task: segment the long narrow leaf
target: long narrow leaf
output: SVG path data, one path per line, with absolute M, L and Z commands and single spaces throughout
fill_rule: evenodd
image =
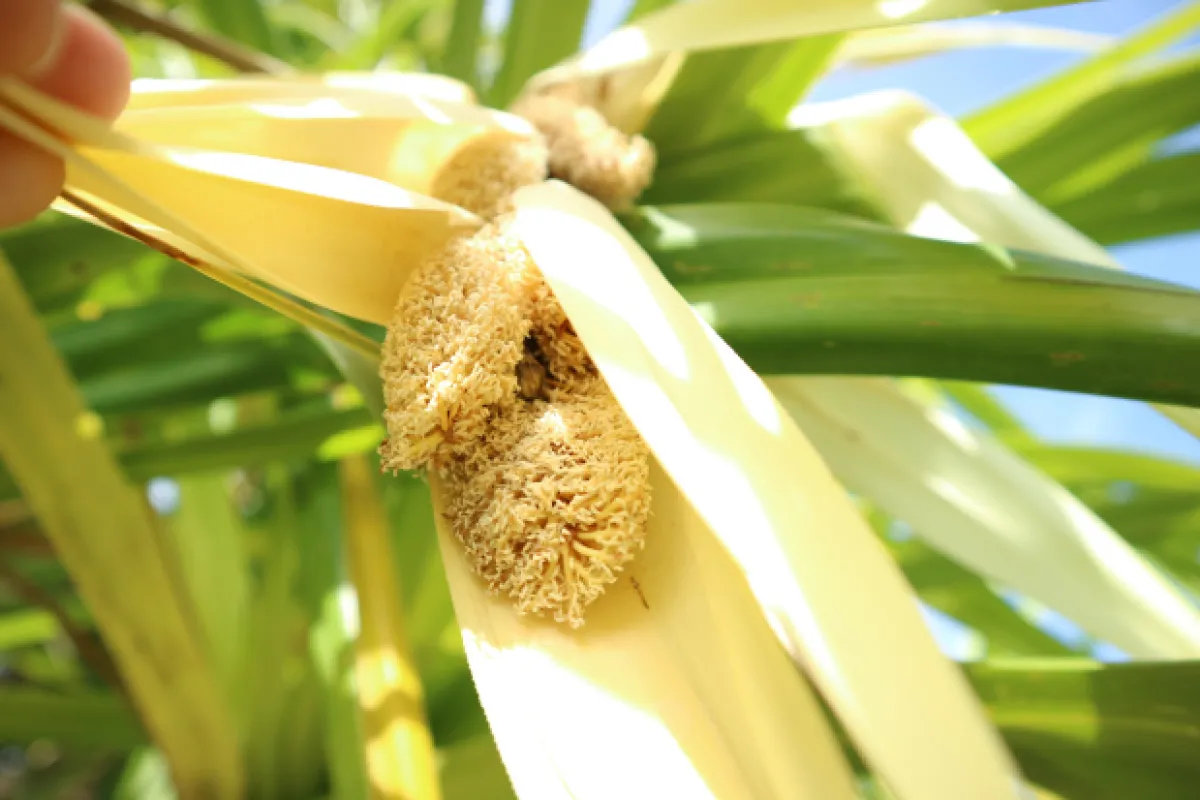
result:
M 196 4 L 206 20 L 213 29 L 260 51 L 280 56 L 278 35 L 266 15 L 265 4 L 240 0 L 198 0 Z
M 845 374 L 912 375 L 1029 385 L 1187 404 L 1200 404 L 1200 378 L 1193 382 L 1177 365 L 1200 354 L 1200 294 L 1184 288 L 1061 260 L 1001 249 L 907 237 L 887 229 L 817 211 L 779 206 L 710 204 L 646 209 L 626 223 L 688 300 L 753 367 L 768 374 Z
M 333 797 L 369 797 L 370 783 L 366 763 L 367 749 L 355 691 L 353 647 L 360 628 L 357 605 L 348 600 L 354 596 L 341 535 L 341 498 L 333 464 L 307 469 L 296 481 L 300 531 L 300 596 L 311 621 L 308 632 L 310 656 L 314 670 L 322 686 L 324 705 L 324 751 Z
M 1155 663 L 1103 665 L 1082 660 L 1057 662 L 1016 660 L 967 666 L 966 674 L 988 707 L 988 711 L 1032 779 L 1065 797 L 1110 800 L 1134 797 L 1161 800 L 1182 800 L 1193 795 L 1200 773 L 1194 754 L 1200 743 L 1200 732 L 1194 723 L 1200 713 L 1194 686 L 1200 672 L 1200 663 L 1161 664 Z
M 579 49 L 590 0 L 513 0 L 509 21 L 505 31 L 503 61 L 488 94 L 492 106 L 502 107 L 514 99 L 528 78 L 567 57 Z
M 872 191 L 877 207 L 894 226 L 909 232 L 941 239 L 978 242 L 1028 250 L 1114 269 L 1121 265 L 1105 250 L 1031 199 L 997 169 L 953 121 L 905 93 L 884 93 L 855 98 L 823 108 L 798 108 L 791 123 L 824 136 L 843 169 Z M 1200 436 L 1200 411 L 1179 410 L 1171 417 L 1188 430 Z M 1200 14 L 1200 4 L 1188 7 Z
M 0 370 L 6 391 L 0 393 L 0 452 L 97 621 L 142 718 L 171 763 L 176 782 L 186 792 L 207 786 L 232 799 L 242 794 L 241 766 L 236 733 L 185 593 L 171 580 L 177 569 L 165 555 L 163 544 L 143 498 L 125 480 L 95 431 L 77 391 L 7 265 L 0 260 Z
M 823 0 L 799 6 L 787 0 L 698 0 L 670 5 L 638 17 L 568 62 L 532 77 L 528 88 L 534 90 L 563 81 L 576 84 L 614 125 L 625 130 L 641 130 L 677 76 L 684 54 L 748 45 L 763 44 L 843 33 L 854 30 L 1057 4 L 1043 0 L 939 0 L 904 5 L 875 3 L 868 0 Z M 780 85 L 767 92 L 781 98 L 790 92 L 797 97 L 804 87 L 803 79 L 798 86 Z M 805 50 L 801 60 L 810 61 L 804 72 L 816 64 L 809 58 L 824 47 L 814 41 L 814 50 Z
M 1109 90 L 1084 103 L 1060 119 L 1035 140 L 997 160 L 997 166 L 1025 190 L 1052 208 L 1102 188 L 1153 157 L 1161 140 L 1200 122 L 1200 98 L 1193 90 L 1200 82 L 1200 54 L 1193 53 L 1164 60 L 1126 75 Z
M 1053 77 L 981 110 L 964 120 L 964 127 L 976 143 L 993 158 L 1001 157 L 1032 141 L 1058 118 L 1089 98 L 1107 89 L 1134 60 L 1148 55 L 1186 36 L 1200 25 L 1200 2 L 1183 2 L 1135 35 L 1124 38 L 1110 48 Z
M 1156 159 L 1137 166 L 1097 190 L 1055 205 L 1053 210 L 1067 221 L 1102 244 L 1111 245 L 1151 238 L 1191 232 L 1200 229 L 1200 153 L 1183 153 Z
M 932 798 L 971 784 L 979 797 L 1011 793 L 1010 765 L 968 698 L 948 675 L 919 617 L 906 584 L 811 446 L 750 369 L 693 314 L 644 252 L 599 204 L 563 184 L 551 182 L 516 193 L 517 232 L 554 290 L 601 373 L 651 449 L 738 566 L 789 655 L 807 670 L 868 756 L 900 790 Z M 951 736 L 961 756 L 959 777 L 950 777 L 935 741 Z M 871 604 L 845 603 L 845 581 L 871 584 Z M 879 666 L 901 656 L 909 665 L 881 681 Z M 892 725 L 903 718 L 909 735 L 922 719 L 922 735 L 893 736 Z M 919 695 L 925 712 L 937 706 L 939 723 L 908 706 Z
M 122 698 L 113 693 L 62 694 L 43 690 L 0 687 L 0 740 L 18 743 L 30 743 L 40 740 L 49 740 L 63 747 L 102 747 L 120 751 L 146 744 L 146 735 L 136 716 Z
M 441 72 L 478 88 L 479 80 L 477 62 L 484 12 L 484 0 L 455 0 L 451 26 L 441 60 Z
M 911 525 L 928 542 L 977 573 L 1036 598 L 1071 618 L 1091 633 L 1138 657 L 1183 659 L 1200 657 L 1200 612 L 1079 501 L 986 436 L 968 430 L 946 413 L 922 408 L 887 384 L 835 378 L 774 378 L 767 382 L 844 482 Z
M 991 21 L 985 22 L 965 21 L 951 24 L 928 23 L 860 31 L 851 35 L 839 49 L 835 59 L 836 64 L 857 67 L 888 66 L 901 62 L 962 49 L 1003 46 L 1089 52 L 1096 51 L 1114 42 L 1111 36 L 1076 30 Z

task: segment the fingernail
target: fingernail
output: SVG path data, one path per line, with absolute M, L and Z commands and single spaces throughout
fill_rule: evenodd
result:
M 50 41 L 44 53 L 25 73 L 25 77 L 36 78 L 48 71 L 57 62 L 62 46 L 66 24 L 66 16 L 61 7 L 55 16 L 54 27 L 52 31 Z

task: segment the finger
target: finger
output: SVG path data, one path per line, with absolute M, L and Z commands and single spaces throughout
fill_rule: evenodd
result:
M 11 135 L 0 132 L 0 229 L 24 223 L 32 219 L 50 205 L 62 187 L 64 178 L 64 167 L 61 161 L 49 155 L 32 145 Z
M 108 119 L 115 118 L 127 103 L 131 75 L 128 57 L 120 40 L 104 23 L 82 7 L 72 6 L 61 13 L 58 30 L 54 32 L 53 13 L 43 52 L 22 56 L 29 82 L 43 91 L 93 114 Z M 29 221 L 48 206 L 63 187 L 64 167 L 60 160 L 10 134 L 0 131 L 0 230 Z M 36 6 L 58 12 L 57 4 L 36 0 L 0 0 L 0 58 L 9 58 L 12 52 L 5 44 L 5 37 L 15 25 L 45 25 L 41 18 L 35 18 L 29 9 Z M 14 12 L 19 6 L 24 16 L 18 18 Z
M 44 57 L 52 50 L 61 20 L 61 3 L 57 0 L 0 0 L 0 74 L 9 73 L 23 74 L 33 70 Z
M 119 37 L 105 23 L 81 6 L 70 6 L 64 12 L 60 45 L 54 58 L 30 83 L 37 88 L 85 111 L 109 119 L 115 118 L 125 106 L 129 96 L 131 75 L 129 58 Z M 2 4 L 13 0 L 0 0 Z

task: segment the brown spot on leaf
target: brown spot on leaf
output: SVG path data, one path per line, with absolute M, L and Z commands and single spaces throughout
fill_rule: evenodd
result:
M 1051 353 L 1049 354 L 1052 361 L 1056 366 L 1068 366 L 1072 364 L 1086 359 L 1086 354 L 1076 351 L 1063 351 L 1065 352 Z

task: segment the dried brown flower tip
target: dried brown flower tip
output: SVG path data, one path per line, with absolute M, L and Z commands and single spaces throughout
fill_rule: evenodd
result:
M 431 193 L 437 199 L 460 206 L 488 220 L 511 210 L 511 195 L 519 188 L 541 182 L 547 177 L 547 148 L 542 140 L 519 138 L 507 132 L 487 132 L 473 137 L 444 162 L 432 182 Z
M 580 627 L 586 607 L 598 598 L 643 545 L 649 513 L 649 453 L 643 441 L 601 379 L 597 378 L 570 394 L 560 392 L 553 402 L 524 402 L 508 407 L 492 421 L 488 442 L 474 458 L 449 466 L 447 483 L 451 496 L 447 511 L 454 533 L 463 545 L 476 572 L 492 591 L 508 596 L 520 613 L 549 614 L 557 621 Z
M 549 174 L 575 186 L 613 209 L 621 209 L 631 204 L 650 182 L 655 164 L 654 148 L 644 137 L 626 135 L 608 123 L 598 110 L 580 103 L 568 86 L 557 91 L 528 95 L 514 105 L 513 112 L 525 117 L 545 136 L 549 152 Z
M 500 407 L 517 402 L 516 368 L 524 353 L 524 342 L 529 333 L 533 288 L 542 280 L 522 246 L 499 224 L 490 224 L 472 236 L 455 239 L 430 255 L 410 278 L 400 297 L 384 343 L 381 375 L 384 381 L 388 438 L 380 450 L 385 470 L 419 469 L 439 459 L 473 449 L 488 432 L 488 422 Z

